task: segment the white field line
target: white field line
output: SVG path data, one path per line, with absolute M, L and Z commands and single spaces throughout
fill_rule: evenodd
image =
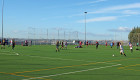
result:
M 89 61 L 81 60 L 69 59 L 57 58 L 47 57 L 35 56 L 31 56 L 29 57 L 34 57 L 45 58 L 52 59 L 65 60 L 74 61 L 78 61 L 91 62 L 97 62 L 95 61 Z
M 29 57 L 34 57 L 43 58 L 52 59 L 56 60 L 56 59 L 60 60 L 69 61 L 73 61 L 86 62 L 95 62 L 99 63 L 112 64 L 117 64 L 115 63 L 111 63 L 103 62 L 91 61 L 80 60 L 70 59 L 57 58 L 47 57 L 35 56 L 31 56 Z
M 35 57 L 42 58 L 53 59 L 57 60 L 55 59 L 59 60 L 70 61 L 76 61 L 83 62 L 81 61 L 86 62 L 96 62 L 98 61 L 89 61 L 81 60 L 69 59 L 58 58 L 46 57 L 36 56 L 24 55 L 19 54 L 19 53 L 7 51 L 2 51 L 7 53 L 0 53 L 0 54 L 9 55 L 17 55 L 24 56 Z M 116 63 L 111 63 L 103 62 L 97 62 L 99 63 L 114 64 Z M 13 54 L 6 54 L 8 53 L 15 53 Z
M 6 51 L 2 51 L 2 54 L 0 51 L 0 54 L 9 55 L 20 55 L 18 53 L 14 52 Z
M 34 79 L 45 78 L 57 76 L 65 75 L 77 73 L 83 72 L 96 70 L 101 69 L 103 69 L 111 67 L 120 66 L 122 64 L 117 64 L 115 65 L 107 66 L 103 67 L 95 68 L 84 70 L 77 71 L 71 72 L 63 73 L 52 75 L 45 76 L 32 78 L 26 79 L 21 79 L 24 80 L 30 80 Z
M 89 62 L 97 62 L 95 61 L 91 61 L 79 60 L 69 59 L 57 58 L 47 57 L 35 56 L 25 55 L 21 55 L 23 56 L 36 57 L 42 58 L 53 59 L 63 60 L 67 61 L 65 60 L 74 61 L 79 61 L 82 62 L 80 61 Z M 15 53 L 16 56 L 18 53 L 14 52 L 6 51 L 2 51 L 5 52 L 5 55 L 8 55 L 7 53 Z M 11 54 L 9 54 L 10 56 Z M 3 54 L 4 54 L 4 53 L 3 52 Z M 13 54 L 12 54 L 13 55 L 15 55 Z
M 15 54 L 10 54 L 4 53 L 0 53 L 0 54 L 7 55 L 17 55 Z

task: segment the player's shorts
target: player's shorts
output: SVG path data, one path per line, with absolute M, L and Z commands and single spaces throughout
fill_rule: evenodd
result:
M 121 53 L 124 53 L 124 50 L 120 50 Z
M 59 47 L 60 46 L 56 46 L 57 50 Z
M 3 44 L 5 47 L 5 42 Z

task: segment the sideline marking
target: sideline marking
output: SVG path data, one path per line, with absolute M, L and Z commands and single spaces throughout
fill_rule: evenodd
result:
M 0 74 L 12 75 L 15 76 L 27 78 L 34 78 L 36 77 L 22 75 L 18 75 L 14 73 L 12 73 L 0 72 Z M 53 80 L 51 79 L 39 78 L 35 78 L 37 79 L 48 80 Z
M 129 70 L 129 71 L 131 70 L 131 71 L 140 71 L 140 70 L 136 70 L 136 69 L 131 69 L 129 67 L 135 67 L 135 66 L 139 66 L 140 64 L 135 64 L 135 65 L 128 65 L 129 66 L 119 67 L 118 69 Z M 127 69 L 128 68 L 128 69 Z
M 94 63 L 90 63 L 77 65 L 66 66 L 60 67 L 51 68 L 45 69 L 34 70 L 28 71 L 18 72 L 14 72 L 15 74 L 22 73 L 37 72 L 42 71 L 52 70 L 64 68 L 75 67 L 82 66 L 86 66 L 96 64 L 100 64 L 104 63 L 108 64 L 105 62 L 96 62 Z
M 45 69 L 36 70 L 28 71 L 19 72 L 15 72 L 15 74 L 20 73 L 26 73 L 33 72 L 44 71 L 57 69 L 70 67 L 81 66 L 85 66 L 95 64 L 102 63 L 106 63 L 107 64 L 109 62 L 120 62 L 118 61 L 133 59 L 131 58 L 129 58 L 127 59 L 115 60 L 110 61 L 98 62 L 90 63 L 78 65 L 66 66 L 53 68 Z M 137 58 L 133 58 L 134 59 L 139 59 Z
M 77 71 L 71 72 L 63 73 L 52 75 L 45 76 L 32 78 L 26 79 L 21 79 L 24 80 L 28 80 L 41 78 L 45 78 L 57 76 L 65 75 L 77 73 L 89 71 L 95 70 L 108 68 L 111 67 L 120 66 L 122 64 L 115 64 L 117 65 L 107 66 L 103 67 L 95 68 L 84 70 Z

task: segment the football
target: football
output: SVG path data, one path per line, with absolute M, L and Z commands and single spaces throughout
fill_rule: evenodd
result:
M 116 55 L 113 54 L 112 56 L 114 57 Z

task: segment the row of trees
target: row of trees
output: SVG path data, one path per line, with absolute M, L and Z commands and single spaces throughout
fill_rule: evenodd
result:
M 139 43 L 140 43 L 140 27 L 134 27 L 130 33 L 129 32 L 128 38 L 130 42 L 134 44 Z

